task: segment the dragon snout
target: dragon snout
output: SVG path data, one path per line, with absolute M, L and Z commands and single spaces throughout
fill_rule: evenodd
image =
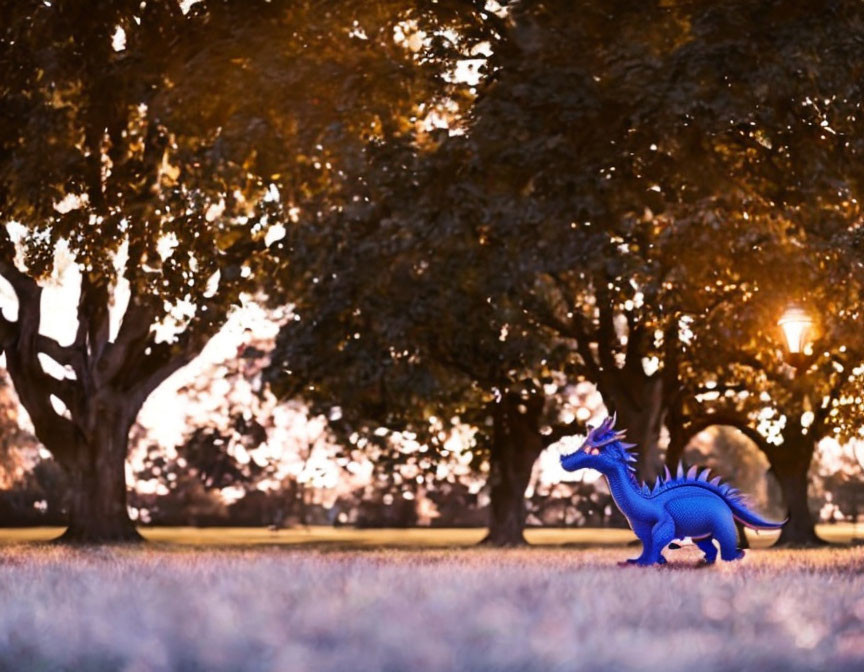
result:
M 575 471 L 585 467 L 585 459 L 587 458 L 587 454 L 581 450 L 574 451 L 576 452 L 561 455 L 560 460 L 561 466 L 568 471 Z

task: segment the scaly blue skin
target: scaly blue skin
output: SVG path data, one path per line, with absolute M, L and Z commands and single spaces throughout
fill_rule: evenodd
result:
M 785 523 L 765 520 L 747 508 L 740 493 L 716 477 L 709 480 L 709 469 L 697 474 L 698 469 L 694 465 L 685 475 L 680 464 L 676 477 L 671 477 L 667 467 L 665 478 L 658 478 L 653 488 L 637 482 L 632 464 L 637 460 L 630 450 L 635 446 L 622 441 L 625 431 L 614 431 L 615 417 L 610 417 L 590 432 L 582 446 L 575 452 L 561 456 L 561 464 L 568 472 L 588 468 L 601 472 L 607 479 L 612 496 L 643 545 L 642 554 L 627 563 L 645 566 L 667 563 L 661 552 L 674 540 L 690 537 L 704 553 L 705 562 L 713 565 L 718 554 L 713 539 L 719 542 L 721 559 L 728 561 L 737 560 L 745 555 L 737 546 L 736 520 L 753 529 L 778 529 Z

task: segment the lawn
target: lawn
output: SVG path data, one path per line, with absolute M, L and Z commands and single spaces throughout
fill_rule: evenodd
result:
M 158 542 L 141 548 L 99 548 L 72 550 L 51 545 L 7 542 L 0 550 L 0 670 L 271 670 L 275 671 L 468 670 L 544 671 L 557 670 L 858 670 L 864 666 L 864 547 L 841 547 L 810 551 L 752 550 L 742 562 L 703 569 L 693 546 L 667 552 L 671 566 L 660 569 L 621 568 L 616 561 L 635 553 L 621 532 L 534 531 L 532 540 L 548 546 L 510 550 L 453 547 L 475 541 L 480 531 L 326 531 L 313 529 L 303 532 L 285 532 L 152 530 Z

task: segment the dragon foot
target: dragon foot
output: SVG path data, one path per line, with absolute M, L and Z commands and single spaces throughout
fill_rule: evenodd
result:
M 632 558 L 618 563 L 618 565 L 623 567 L 632 566 L 646 567 L 655 566 L 664 566 L 667 562 L 663 556 L 659 556 L 657 559 L 653 560 L 649 558 L 640 557 L 638 558 Z

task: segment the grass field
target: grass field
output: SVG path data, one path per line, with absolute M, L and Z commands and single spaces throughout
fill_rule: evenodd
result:
M 859 670 L 864 668 L 864 547 L 836 547 L 810 551 L 752 550 L 743 561 L 704 568 L 693 546 L 666 552 L 671 565 L 661 569 L 621 568 L 616 561 L 635 554 L 624 531 L 535 530 L 528 536 L 541 547 L 511 550 L 458 547 L 477 541 L 480 530 L 310 530 L 303 531 L 207 530 L 176 529 L 150 530 L 155 543 L 140 547 L 71 549 L 22 540 L 56 536 L 56 530 L 0 532 L 0 670 L 208 670 L 303 671 L 502 670 L 506 672 L 616 670 Z

